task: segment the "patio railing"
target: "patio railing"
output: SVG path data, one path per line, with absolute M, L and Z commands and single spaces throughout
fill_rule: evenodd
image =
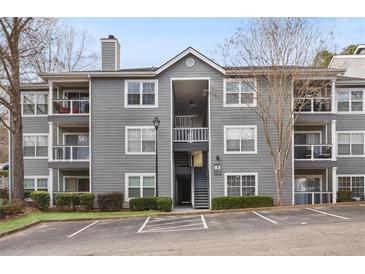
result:
M 55 99 L 57 100 L 53 100 L 53 114 L 61 114 L 65 115 L 80 114 L 89 114 L 89 100 L 87 99 L 70 100 L 66 99 Z
M 89 146 L 73 146 L 60 145 L 56 146 L 53 146 L 53 160 L 56 161 L 88 161 L 89 159 Z
M 308 113 L 308 112 L 312 113 L 325 112 L 331 112 L 332 108 L 332 106 L 331 108 L 332 98 L 328 97 L 310 97 L 312 98 L 304 97 L 295 97 L 294 100 L 295 111 Z
M 309 204 L 311 204 L 332 203 L 333 196 L 333 192 L 325 192 L 317 191 L 311 192 L 297 191 L 294 193 L 295 203 L 296 205 Z
M 298 144 L 294 145 L 294 159 L 299 160 L 331 160 L 332 158 L 332 145 L 324 144 L 313 145 L 303 144 Z
M 186 142 L 190 143 L 197 142 L 207 142 L 208 140 L 208 128 L 174 128 L 174 132 L 173 141 L 176 142 Z

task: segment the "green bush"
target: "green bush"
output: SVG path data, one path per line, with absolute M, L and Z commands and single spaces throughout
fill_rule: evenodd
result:
M 44 191 L 32 191 L 30 195 L 31 198 L 38 208 L 42 210 L 47 209 L 48 209 L 50 202 L 50 195 L 48 192 Z
M 56 196 L 56 206 L 62 208 L 66 207 L 72 210 L 74 210 L 76 205 L 77 206 L 80 205 L 80 193 L 75 193 L 72 192 L 68 193 L 57 193 Z
M 80 196 L 80 206 L 82 206 L 86 208 L 87 209 L 91 210 L 93 207 L 94 200 L 95 196 L 93 193 L 81 193 Z
M 273 197 L 263 196 L 226 196 L 224 197 L 217 197 L 212 199 L 212 210 L 227 209 L 246 208 L 265 207 L 269 207 L 273 206 Z
M 157 210 L 157 202 L 155 197 L 146 197 L 142 198 L 134 198 L 129 201 L 129 205 L 131 210 L 134 211 L 153 210 Z
M 101 211 L 117 211 L 122 209 L 123 207 L 123 193 L 117 192 L 112 192 L 110 193 L 98 194 L 97 197 L 97 203 L 100 210 Z
M 352 191 L 343 190 L 339 190 L 337 193 L 337 201 L 340 202 L 351 202 L 353 200 L 352 197 Z
M 130 200 L 129 205 L 131 210 L 134 211 L 153 210 L 157 210 L 161 211 L 168 212 L 172 211 L 172 199 L 169 197 L 145 197 L 143 198 L 134 198 Z
M 158 197 L 156 198 L 157 206 L 157 210 L 167 212 L 171 212 L 172 210 L 172 198 L 168 197 Z

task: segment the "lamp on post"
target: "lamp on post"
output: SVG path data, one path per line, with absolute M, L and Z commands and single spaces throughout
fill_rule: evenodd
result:
M 158 134 L 157 134 L 160 123 L 160 119 L 159 121 L 158 117 L 155 117 L 152 122 L 155 128 L 155 152 L 156 158 L 155 163 L 156 165 L 155 170 L 156 188 L 156 197 L 158 197 L 158 144 Z

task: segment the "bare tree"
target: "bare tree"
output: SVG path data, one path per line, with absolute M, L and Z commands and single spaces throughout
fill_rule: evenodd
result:
M 0 115 L 0 121 L 2 125 L 11 131 L 13 142 L 13 174 L 12 189 L 13 197 L 17 199 L 24 199 L 24 188 L 23 183 L 24 175 L 23 152 L 22 122 L 21 111 L 21 97 L 20 88 L 22 76 L 22 68 L 26 67 L 25 63 L 34 56 L 44 49 L 45 41 L 49 31 L 48 26 L 52 19 L 46 18 L 18 17 L 9 18 L 1 16 L 0 21 L 0 105 L 6 108 L 11 117 L 7 121 Z
M 87 35 L 86 31 L 79 31 L 69 25 L 61 24 L 57 21 L 53 21 L 49 26 L 51 30 L 46 38 L 45 47 L 35 56 L 29 60 L 29 67 L 32 73 L 29 74 L 29 80 L 31 81 L 38 76 L 35 75 L 40 72 L 64 72 L 75 71 L 92 70 L 97 69 L 97 63 L 98 59 L 97 55 L 93 50 L 92 43 L 92 39 Z
M 294 122 L 297 117 L 296 113 L 301 111 L 308 103 L 308 96 L 316 96 L 327 86 L 328 82 L 314 80 L 313 60 L 317 53 L 323 50 L 327 36 L 320 30 L 314 27 L 309 19 L 293 18 L 258 18 L 251 21 L 247 26 L 243 25 L 234 35 L 219 46 L 218 52 L 228 66 L 228 72 L 234 77 L 240 78 L 247 87 L 253 91 L 254 96 L 244 96 L 230 99 L 234 100 L 241 100 L 257 114 L 262 125 L 266 141 L 272 161 L 275 177 L 278 206 L 283 204 L 283 191 L 289 162 L 288 160 L 292 150 L 292 137 L 294 130 Z M 251 105 L 256 99 L 256 106 Z M 316 70 L 317 76 L 320 71 Z

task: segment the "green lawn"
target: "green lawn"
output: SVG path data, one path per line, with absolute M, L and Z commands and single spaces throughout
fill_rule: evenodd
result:
M 10 220 L 6 221 L 0 221 L 0 234 L 6 232 L 13 230 L 38 221 L 71 220 L 89 219 L 112 218 L 136 217 L 141 216 L 146 216 L 155 215 L 162 212 L 154 211 L 120 211 L 116 212 L 42 212 L 32 213 L 25 216 Z

